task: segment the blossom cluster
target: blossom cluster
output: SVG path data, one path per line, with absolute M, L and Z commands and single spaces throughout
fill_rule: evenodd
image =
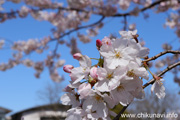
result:
M 176 12 L 172 11 L 171 12 L 164 26 L 168 26 L 173 29 L 174 29 L 178 37 L 180 37 L 180 32 L 179 21 L 180 17 L 178 13 L 179 9 L 180 2 L 177 0 L 129 0 L 69 0 L 63 1 L 43 0 L 0 0 L 0 23 L 6 22 L 8 20 L 20 17 L 21 18 L 25 18 L 31 15 L 35 20 L 42 21 L 46 21 L 53 25 L 53 28 L 51 29 L 52 33 L 49 38 L 48 34 L 43 40 L 38 40 L 33 38 L 23 41 L 14 42 L 12 46 L 13 54 L 13 58 L 10 58 L 8 62 L 0 64 L 0 70 L 4 71 L 22 63 L 26 65 L 26 62 L 32 66 L 36 71 L 35 76 L 38 78 L 45 67 L 49 68 L 51 78 L 55 81 L 62 81 L 62 76 L 58 75 L 55 65 L 50 63 L 56 63 L 54 55 L 47 55 L 47 59 L 31 63 L 34 60 L 21 60 L 28 54 L 36 52 L 38 53 L 42 53 L 46 50 L 51 52 L 48 45 L 52 41 L 57 41 L 61 44 L 66 44 L 70 49 L 71 54 L 73 54 L 80 51 L 77 46 L 77 42 L 78 40 L 84 43 L 91 42 L 92 38 L 98 34 L 100 29 L 105 25 L 104 18 L 112 18 L 133 16 L 137 16 L 141 13 L 143 13 L 145 19 L 149 17 L 149 13 L 144 11 L 151 9 L 157 13 L 165 12 L 171 9 L 176 10 Z M 128 30 L 132 30 L 136 29 L 136 24 L 131 24 L 125 20 L 121 22 L 129 26 Z M 8 9 L 4 6 L 10 2 L 15 4 L 19 4 L 14 8 Z M 66 40 L 65 36 L 72 35 L 70 41 Z M 86 28 L 86 33 L 80 30 Z M 94 19 L 94 15 L 96 15 L 98 19 Z M 175 59 L 171 60 L 167 59 L 169 64 L 169 61 L 174 61 Z M 5 44 L 0 42 L 0 48 L 2 48 L 1 44 Z M 93 24 L 92 20 L 93 19 Z
M 66 0 L 67 4 L 60 2 L 49 0 L 7 0 L 17 4 L 24 2 L 22 3 L 24 3 L 19 10 L 11 10 L 11 12 L 4 13 L 1 15 L 0 22 L 3 22 L 9 19 L 16 18 L 18 16 L 23 18 L 28 16 L 29 13 L 34 19 L 42 21 L 42 20 L 50 22 L 51 24 L 55 26 L 55 29 L 53 29 L 53 33 L 55 38 L 59 38 L 61 34 L 68 30 L 75 28 L 76 28 L 84 23 L 82 22 L 88 22 L 93 14 L 103 16 L 113 16 L 120 13 L 118 13 L 119 9 L 123 10 L 127 10 L 129 14 L 134 16 L 138 16 L 142 9 L 142 5 L 144 7 L 148 7 L 152 5 L 153 3 L 157 1 L 147 0 L 109 0 L 106 2 L 103 0 L 95 1 L 97 0 Z M 179 7 L 179 3 L 178 0 L 170 0 L 168 1 L 163 1 L 159 3 L 158 7 L 154 7 L 157 13 L 161 12 L 165 12 L 171 8 L 176 11 Z M 87 32 L 87 35 L 83 35 L 83 38 L 85 38 L 84 42 L 88 41 L 89 43 L 91 37 Z M 97 34 L 99 29 L 98 25 L 95 27 L 90 29 L 88 32 L 92 30 Z M 1 0 L 0 5 L 0 11 L 4 9 L 3 8 L 2 5 L 6 3 L 4 0 Z M 143 13 L 146 19 L 147 13 Z M 82 35 L 78 38 L 82 41 Z M 134 5 L 134 4 L 136 4 L 136 7 L 130 7 Z M 52 11 L 48 11 L 47 9 L 52 9 Z M 133 8 L 129 10 L 129 8 L 131 8 Z
M 42 54 L 46 52 L 49 48 L 48 42 L 49 43 L 51 39 L 50 37 L 46 37 L 44 38 L 39 40 L 37 39 L 30 39 L 26 41 L 18 41 L 13 43 L 11 47 L 12 50 L 14 50 L 11 60 L 10 58 L 7 63 L 0 63 L 0 71 L 5 71 L 14 67 L 20 64 L 22 64 L 26 66 L 27 67 L 32 67 L 37 72 L 34 74 L 36 78 L 40 78 L 41 73 L 44 71 L 44 70 L 46 66 L 48 68 L 50 77 L 53 81 L 58 82 L 62 81 L 63 80 L 63 76 L 61 76 L 58 72 L 58 68 L 62 67 L 64 65 L 65 61 L 66 60 L 60 59 L 61 55 L 59 53 L 52 51 L 54 52 L 49 53 L 45 59 L 44 60 L 34 61 L 34 59 L 31 59 L 24 57 L 31 54 L 35 52 L 38 54 Z M 8 44 L 7 45 L 7 40 L 6 43 L 3 39 L 1 40 L 0 41 L 0 49 L 1 49 L 5 48 Z M 10 40 L 9 42 L 11 42 Z M 62 42 L 61 40 L 60 42 Z M 74 49 L 76 49 L 75 47 Z
M 132 102 L 134 98 L 141 99 L 145 98 L 145 93 L 143 87 L 143 79 L 149 80 L 149 74 L 146 68 L 142 63 L 142 59 L 149 55 L 149 49 L 141 46 L 136 37 L 137 30 L 134 31 L 120 31 L 121 38 L 111 39 L 105 36 L 102 40 L 97 40 L 96 43 L 97 48 L 100 54 L 100 57 L 97 64 L 93 65 L 91 60 L 88 56 L 77 53 L 73 55 L 74 59 L 79 60 L 80 67 L 75 67 L 71 65 L 66 65 L 63 67 L 64 71 L 70 74 L 71 81 L 69 85 L 64 89 L 66 93 L 61 97 L 62 104 L 67 105 L 71 105 L 72 107 L 68 112 L 67 120 L 86 120 L 88 119 L 93 120 L 97 120 L 101 119 L 106 120 L 110 120 L 110 117 L 117 114 L 110 110 L 119 104 L 126 106 Z M 152 86 L 151 91 L 155 93 L 159 99 L 165 97 L 165 89 L 161 82 L 162 80 L 159 76 L 153 76 L 156 80 Z

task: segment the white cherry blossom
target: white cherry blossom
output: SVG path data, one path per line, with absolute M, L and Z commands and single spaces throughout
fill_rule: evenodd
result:
M 135 31 L 119 31 L 119 33 L 122 37 L 126 38 L 131 39 L 134 37 L 132 36 L 137 34 L 137 30 L 133 30 Z
M 118 102 L 124 106 L 125 106 L 132 102 L 135 97 L 136 97 L 135 94 L 136 93 L 142 92 L 142 82 L 143 84 L 142 80 L 138 79 L 134 79 L 132 80 L 122 80 L 120 85 L 114 90 L 113 90 L 110 92 L 113 99 L 117 102 Z M 138 93 L 137 95 L 139 95 Z M 139 99 L 139 96 L 138 97 Z
M 95 85 L 95 89 L 97 89 L 99 91 L 104 92 L 108 92 L 114 89 L 118 86 L 119 86 L 120 82 L 120 80 L 124 78 L 126 74 L 126 67 L 124 66 L 119 66 L 121 67 L 116 67 L 118 68 L 111 70 L 113 69 L 108 69 L 107 67 L 103 68 L 98 68 L 97 70 L 98 80 L 99 80 Z
M 72 105 L 72 107 L 76 107 L 80 105 L 80 103 L 77 99 L 77 95 L 73 93 L 68 93 L 64 94 L 62 97 L 61 95 L 61 100 L 63 105 Z
M 79 107 L 72 108 L 67 111 L 67 118 L 65 120 L 83 120 L 82 118 L 86 113 L 84 112 L 84 110 Z M 84 119 L 85 120 L 85 119 Z
M 96 115 L 97 118 L 102 118 L 107 117 L 108 113 L 108 110 L 107 105 L 103 99 L 103 95 L 102 95 L 99 93 L 95 91 L 92 91 L 91 94 L 88 95 L 90 96 L 86 97 L 85 101 L 84 99 L 83 108 L 84 109 L 87 111 L 90 110 L 93 112 L 97 113 L 97 117 Z
M 165 96 L 165 87 L 163 85 L 162 81 L 165 81 L 162 79 L 159 79 L 155 80 L 155 81 L 152 86 L 151 89 L 152 94 L 154 92 L 156 96 L 160 99 L 164 98 Z
M 88 96 L 91 92 L 91 84 L 87 83 L 82 83 L 78 88 L 78 92 L 80 95 L 80 97 L 78 98 L 82 99 Z
M 88 74 L 89 74 L 91 65 L 91 61 L 89 57 L 87 56 L 83 56 L 81 60 L 79 60 L 80 66 L 81 67 L 74 68 L 71 70 L 71 74 L 70 75 L 71 79 L 73 82 L 73 84 L 75 84 L 81 81 L 82 79 L 87 78 Z
M 142 64 L 138 64 L 138 62 L 139 58 L 138 60 L 130 61 L 128 65 L 127 66 L 128 72 L 127 70 L 127 75 L 126 79 L 129 79 L 127 78 L 131 79 L 139 77 L 141 77 L 147 80 L 149 79 L 149 74 L 145 68 L 140 66 Z
M 106 65 L 111 69 L 115 69 L 117 66 L 122 65 L 127 65 L 131 59 L 132 60 L 135 56 L 137 56 L 138 51 L 136 51 L 138 50 L 131 47 L 128 47 L 128 39 L 124 39 L 120 38 L 120 39 L 113 40 L 115 41 L 113 42 L 111 47 L 107 47 L 107 45 L 105 44 L 101 46 L 100 51 L 101 55 L 105 58 L 104 60 Z

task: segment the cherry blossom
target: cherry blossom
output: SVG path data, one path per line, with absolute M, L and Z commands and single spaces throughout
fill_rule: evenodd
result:
M 63 67 L 64 71 L 70 74 L 71 81 L 66 90 L 65 99 L 61 99 L 63 104 L 74 104 L 75 101 L 79 104 L 73 105 L 73 108 L 69 110 L 67 119 L 102 119 L 109 119 L 111 112 L 109 109 L 119 103 L 123 105 L 127 105 L 135 98 L 142 99 L 144 96 L 144 91 L 142 88 L 143 79 L 149 80 L 148 70 L 147 66 L 153 64 L 148 62 L 146 67 L 143 63 L 144 60 L 148 59 L 149 49 L 141 45 L 142 41 L 138 40 L 138 36 L 136 28 L 135 29 L 136 24 L 129 23 L 129 18 L 143 14 L 144 18 L 150 15 L 146 10 L 151 10 L 156 13 L 160 13 L 167 12 L 167 17 L 164 26 L 174 30 L 177 36 L 180 37 L 180 18 L 179 11 L 180 5 L 178 0 L 105 0 L 67 0 L 65 5 L 62 1 L 42 0 L 7 0 L 8 2 L 12 2 L 16 5 L 17 3 L 17 9 L 6 10 L 3 5 L 7 3 L 5 0 L 0 0 L 0 23 L 2 23 L 12 19 L 21 18 L 32 17 L 36 20 L 49 22 L 53 27 L 51 30 L 52 33 L 42 38 L 30 38 L 27 40 L 20 40 L 12 43 L 10 47 L 13 51 L 12 57 L 6 63 L 2 62 L 0 65 L 0 70 L 3 71 L 10 69 L 18 65 L 22 64 L 28 67 L 34 68 L 36 77 L 39 78 L 42 72 L 47 68 L 49 71 L 49 75 L 52 80 L 57 82 L 63 80 L 63 76 L 59 74 L 58 69 L 63 66 L 65 62 L 61 57 L 61 55 L 58 50 L 58 46 L 65 45 L 70 48 L 70 52 L 76 60 L 78 60 L 80 65 L 78 68 L 71 65 L 67 65 Z M 95 36 L 102 32 L 99 30 L 106 24 L 105 19 L 109 17 L 114 19 L 117 18 L 123 18 L 123 22 L 119 22 L 124 24 L 124 31 L 120 31 L 121 38 L 111 37 L 105 37 L 101 40 L 96 40 L 96 47 L 100 54 L 97 64 L 92 66 L 90 57 L 81 54 L 77 44 L 79 41 L 85 43 L 91 42 Z M 161 82 L 163 79 L 156 79 L 152 86 L 152 90 L 159 98 L 163 98 L 165 94 L 165 89 Z M 155 66 L 159 69 L 180 60 L 178 55 L 174 55 L 173 57 L 168 57 L 163 60 L 158 61 Z M 26 56 L 34 53 L 41 54 L 48 53 L 45 60 L 34 61 L 34 60 L 26 57 Z M 92 99 L 94 105 L 100 105 L 103 111 L 102 114 L 96 106 L 86 106 L 84 103 L 90 104 L 87 98 Z M 0 49 L 4 49 L 7 44 L 7 40 L 2 40 L 0 43 Z M 172 46 L 166 42 L 163 46 L 163 50 L 171 50 Z M 56 45 L 55 49 L 51 50 L 51 45 L 49 45 L 55 41 Z M 97 95 L 101 102 L 100 104 L 92 97 Z M 176 68 L 173 73 L 177 75 L 178 71 Z M 91 21 L 96 15 L 98 19 Z M 129 31 L 125 31 L 129 25 Z M 93 108 L 93 112 L 88 108 Z M 110 101 L 113 103 L 110 105 Z
M 142 80 L 135 78 L 137 79 L 129 80 L 122 80 L 120 85 L 116 88 L 118 89 L 113 90 L 110 92 L 113 99 L 117 102 L 118 102 L 124 106 L 125 106 L 132 102 L 135 97 L 140 98 L 142 99 L 143 97 L 143 94 L 141 94 L 142 96 L 138 96 L 138 97 L 135 95 L 139 95 L 142 91 L 143 93 L 142 84 L 143 84 Z
M 164 98 L 165 96 L 165 87 L 163 85 L 162 81 L 165 81 L 159 77 L 155 76 L 156 81 L 154 82 L 151 88 L 151 92 L 153 93 L 154 92 L 156 96 L 160 99 Z
M 64 94 L 61 98 L 62 104 L 67 105 L 72 105 L 72 107 L 76 107 L 80 105 L 80 103 L 76 98 L 77 95 L 73 93 L 68 93 Z
M 0 40 L 0 50 L 2 48 L 4 44 L 4 40 Z
M 97 72 L 98 78 L 99 81 L 95 84 L 95 89 L 97 89 L 99 91 L 104 92 L 108 92 L 114 89 L 118 86 L 119 86 L 121 79 L 123 79 L 125 77 L 126 71 L 127 68 L 123 66 L 121 66 L 117 67 L 118 68 L 112 70 L 107 68 L 108 67 L 102 68 L 98 68 Z
M 67 118 L 64 120 L 81 120 L 82 119 L 83 120 L 82 117 L 84 113 L 85 115 L 84 111 L 79 107 L 75 107 L 77 108 L 72 108 L 67 111 L 68 115 L 67 113 Z M 84 118 L 84 120 L 85 120 L 85 119 Z
M 88 98 L 87 96 L 83 104 L 83 109 L 87 110 L 85 111 L 91 110 L 93 112 L 97 113 L 98 117 L 97 115 L 97 118 L 102 118 L 107 117 L 108 113 L 108 110 L 107 105 L 103 99 L 103 96 L 99 93 L 97 93 L 93 91 L 92 90 L 91 94 L 89 94 Z
M 107 65 L 110 69 L 113 69 L 120 65 L 126 65 L 128 64 L 130 60 L 132 60 L 134 56 L 137 56 L 137 50 L 131 47 L 128 47 L 128 40 L 125 38 L 119 38 L 121 39 L 116 39 L 113 43 L 112 41 L 112 46 L 108 47 L 108 45 L 104 44 L 100 49 L 100 51 L 101 55 L 106 59 L 104 60 Z
M 81 67 L 73 68 L 71 71 L 71 75 L 70 73 L 71 79 L 73 82 L 73 84 L 75 84 L 81 81 L 82 79 L 87 78 L 88 74 L 89 74 L 91 65 L 91 61 L 89 57 L 87 56 L 83 56 L 82 59 L 79 60 L 80 66 Z
M 87 83 L 82 83 L 78 88 L 78 92 L 80 95 L 80 97 L 78 98 L 82 99 L 89 95 L 91 92 L 91 84 Z
M 97 49 L 101 55 L 99 59 L 93 58 L 89 58 L 88 56 L 77 53 L 73 55 L 74 59 L 79 60 L 80 67 L 74 67 L 71 65 L 65 65 L 63 69 L 65 72 L 70 73 L 71 80 L 69 85 L 65 89 L 66 93 L 61 97 L 62 104 L 68 105 L 72 105 L 72 108 L 68 111 L 73 111 L 74 113 L 69 112 L 67 118 L 69 120 L 72 116 L 76 119 L 86 120 L 87 119 L 96 120 L 101 119 L 106 120 L 110 120 L 110 115 L 117 116 L 110 110 L 114 107 L 120 103 L 121 105 L 126 106 L 130 104 L 134 99 L 142 99 L 146 96 L 143 87 L 143 79 L 149 80 L 149 74 L 147 70 L 149 70 L 147 66 L 143 61 L 144 57 L 148 56 L 149 49 L 142 46 L 137 42 L 133 36 L 138 32 L 136 31 L 120 31 L 121 38 L 117 38 L 113 39 L 105 37 L 100 42 L 99 38 L 96 42 Z M 163 86 L 160 86 L 161 80 L 157 79 L 152 86 L 151 90 L 154 91 L 158 98 L 162 98 L 165 94 Z M 95 59 L 99 62 L 93 66 L 92 65 L 91 59 Z M 151 75 L 153 73 L 150 71 Z M 152 76 L 155 77 L 155 75 Z
M 145 18 L 150 15 L 146 10 L 151 10 L 156 13 L 160 13 L 167 12 L 168 14 L 164 26 L 174 30 L 177 36 L 180 37 L 179 16 L 179 0 L 170 0 L 166 1 L 162 0 L 157 1 L 157 0 L 106 0 L 108 1 L 100 0 L 71 0 L 61 1 L 44 0 L 43 2 L 40 0 L 0 0 L 0 23 L 2 23 L 12 19 L 21 18 L 26 18 L 29 16 L 33 17 L 36 20 L 49 22 L 53 27 L 51 30 L 52 34 L 48 35 L 43 38 L 38 39 L 34 38 L 30 38 L 27 40 L 20 40 L 12 43 L 11 48 L 13 51 L 18 52 L 22 54 L 22 58 L 18 59 L 10 58 L 7 63 L 2 64 L 3 70 L 11 69 L 17 65 L 24 64 L 25 66 L 35 68 L 34 65 L 38 62 L 43 62 L 44 71 L 47 68 L 52 79 L 57 80 L 62 76 L 58 73 L 52 72 L 52 69 L 56 69 L 63 66 L 63 62 L 58 54 L 58 47 L 51 51 L 49 44 L 54 41 L 57 41 L 57 46 L 61 45 L 65 45 L 70 48 L 71 55 L 81 52 L 77 45 L 78 41 L 85 43 L 91 42 L 95 36 L 99 34 L 101 29 L 105 24 L 105 18 L 124 18 L 123 22 L 119 22 L 124 24 L 124 30 L 129 26 L 129 31 L 122 31 L 120 33 L 123 38 L 119 39 L 135 39 L 133 40 L 128 40 L 127 47 L 124 43 L 124 48 L 119 48 L 115 47 L 115 44 L 119 45 L 118 41 L 108 38 L 110 37 L 105 37 L 101 42 L 96 45 L 101 54 L 105 58 L 104 60 L 108 67 L 113 69 L 118 66 L 121 65 L 123 61 L 128 61 L 124 64 L 126 64 L 135 57 L 143 58 L 148 56 L 149 50 L 148 48 L 143 47 L 140 45 L 141 41 L 137 39 L 137 31 L 135 27 L 137 25 L 134 23 L 129 23 L 128 18 L 132 16 L 140 16 L 141 12 Z M 27 55 L 34 53 L 41 54 L 50 52 L 54 54 L 50 59 L 35 61 L 31 59 L 33 65 L 27 65 L 26 63 L 27 61 L 23 59 Z M 4 5 L 9 2 L 13 2 L 17 7 L 10 9 L 11 10 L 4 8 Z M 7 44 L 5 39 L 5 42 L 0 41 L 0 47 L 1 49 Z M 36 71 L 35 76 L 39 78 L 42 72 L 38 71 L 35 69 Z M 94 23 L 90 24 L 92 19 L 95 16 L 101 19 L 94 20 Z M 121 59 L 117 59 L 119 52 L 121 53 Z M 107 53 L 113 53 L 108 56 L 104 55 Z M 68 34 L 70 40 L 65 39 Z M 111 64 L 109 63 L 111 60 L 115 61 Z M 118 61 L 119 65 L 114 65 Z M 139 44 L 134 43 L 139 41 Z M 118 55 L 114 58 L 113 57 L 114 55 Z M 110 59 L 106 58 L 110 57 Z M 167 61 L 165 65 L 167 65 Z M 80 30 L 85 29 L 87 30 Z
M 142 68 L 140 62 L 139 65 L 137 61 L 139 60 L 133 60 L 135 61 L 130 61 L 128 65 L 127 66 L 127 74 L 125 75 L 127 75 L 126 79 L 131 79 L 129 78 L 135 79 L 133 78 L 141 77 L 147 80 L 149 79 L 149 75 L 147 71 L 143 66 Z

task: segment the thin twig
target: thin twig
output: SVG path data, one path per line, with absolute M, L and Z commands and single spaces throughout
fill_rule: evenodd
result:
M 143 61 L 144 62 L 146 62 L 154 60 L 168 53 L 176 54 L 180 54 L 180 51 L 167 50 L 167 51 L 162 52 L 154 56 Z
M 59 38 L 56 44 L 55 48 L 53 52 L 53 56 L 55 57 L 56 56 L 59 44 Z
M 180 61 L 178 62 L 173 64 L 167 67 L 167 68 L 157 75 L 159 77 L 160 77 L 166 73 L 167 72 L 179 65 L 180 65 Z M 154 83 L 155 79 L 154 81 L 154 78 L 150 80 L 150 81 L 143 85 L 143 88 L 145 88 L 149 85 Z
M 127 16 L 124 16 L 124 26 L 123 30 L 126 31 L 127 29 Z
M 121 111 L 119 113 L 113 120 L 119 120 L 120 116 L 121 118 L 121 114 L 123 114 L 126 109 L 130 104 L 128 104 L 128 105 L 123 107 Z
M 103 17 L 105 16 L 101 17 L 101 19 L 96 22 L 92 24 L 78 27 L 67 32 L 63 34 L 58 38 L 52 38 L 51 41 L 61 38 L 62 38 L 67 35 L 71 34 L 71 33 L 76 31 L 82 29 L 95 26 L 96 25 L 100 23 L 104 20 L 105 17 Z
M 159 77 L 165 74 L 165 73 L 179 65 L 180 65 L 180 61 L 178 62 L 173 64 L 169 66 L 160 73 L 158 75 Z M 120 115 L 124 113 L 124 112 L 130 104 L 128 104 L 128 105 L 123 107 L 122 109 L 118 114 L 113 120 L 120 120 L 118 119 L 122 116 Z M 143 87 L 143 90 L 145 88 L 151 84 L 153 84 L 155 81 L 154 77 L 153 79 L 152 79 L 141 87 Z

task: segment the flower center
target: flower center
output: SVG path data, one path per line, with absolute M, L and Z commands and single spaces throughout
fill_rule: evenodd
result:
M 161 87 L 163 84 L 160 80 L 156 80 L 159 84 Z
M 124 90 L 124 87 L 121 85 L 120 84 L 117 88 L 118 91 L 120 91 Z
M 121 53 L 116 51 L 115 52 L 115 57 L 118 58 L 122 58 Z
M 87 71 L 86 70 L 86 68 L 83 68 L 83 72 Z
M 109 74 L 108 74 L 106 78 L 110 80 L 111 79 L 113 78 L 113 73 Z
M 95 98 L 97 101 L 101 101 L 102 99 L 102 97 L 96 94 L 95 97 Z
M 110 42 L 106 41 L 106 44 L 109 45 L 109 43 Z
M 134 74 L 134 70 L 131 70 L 127 72 L 127 76 L 131 77 L 135 77 L 137 75 Z

